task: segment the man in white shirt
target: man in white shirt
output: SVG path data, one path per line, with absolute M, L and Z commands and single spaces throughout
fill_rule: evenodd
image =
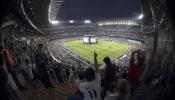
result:
M 80 95 L 69 96 L 65 99 L 68 100 L 101 100 L 101 94 L 100 96 L 101 88 L 101 77 L 99 72 L 98 74 L 98 68 L 97 55 L 94 50 L 94 62 L 95 70 L 91 67 L 90 67 L 86 69 L 84 75 L 85 73 L 85 79 L 86 81 L 79 84 L 77 88 L 78 91 Z M 82 93 L 82 97 L 81 95 Z
M 84 100 L 101 100 L 100 92 L 101 88 L 101 78 L 99 73 L 96 74 L 96 76 L 95 76 L 95 72 L 93 68 L 90 68 L 86 69 L 85 73 L 86 75 L 90 75 L 93 76 L 93 72 L 94 74 L 94 80 L 93 77 L 86 76 L 87 77 L 86 80 L 88 81 L 81 83 L 80 84 L 78 88 L 81 93 L 83 93 L 84 97 Z
M 78 88 L 81 93 L 83 93 L 84 97 L 84 100 L 101 100 L 101 94 L 100 96 L 101 86 L 101 77 L 99 72 L 98 71 L 98 66 L 97 55 L 94 50 L 94 62 L 95 70 L 91 67 L 86 69 L 85 72 L 85 76 L 86 82 L 80 83 L 79 87 Z

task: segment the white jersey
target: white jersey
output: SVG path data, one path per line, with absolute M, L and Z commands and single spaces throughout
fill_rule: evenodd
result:
M 111 94 L 106 96 L 104 99 L 105 100 L 118 100 L 120 95 L 119 94 L 118 92 Z M 130 96 L 130 92 L 126 93 L 128 94 L 121 100 L 128 100 Z
M 100 92 L 101 90 L 101 78 L 99 72 L 96 76 L 96 79 L 95 80 L 90 82 L 86 82 L 80 83 L 79 87 L 78 88 L 80 91 L 81 92 L 84 94 L 84 100 L 101 100 Z
M 79 87 L 80 84 L 84 82 L 84 80 L 79 80 L 78 78 L 75 82 L 76 87 Z
M 114 94 L 107 95 L 104 99 L 105 100 L 117 100 L 117 99 L 119 95 L 118 93 L 114 93 Z

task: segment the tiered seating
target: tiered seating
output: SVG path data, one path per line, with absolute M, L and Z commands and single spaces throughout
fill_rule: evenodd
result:
M 49 79 L 48 79 L 50 82 L 52 86 L 48 86 L 46 89 L 44 86 L 40 87 L 40 85 L 36 90 L 32 82 L 35 81 L 35 77 L 33 80 L 27 81 L 25 78 L 22 80 L 26 80 L 26 82 L 29 82 L 23 87 L 28 88 L 21 91 L 19 91 L 19 96 L 21 99 L 22 100 L 64 100 L 65 97 L 69 95 L 73 95 L 76 91 L 76 88 L 74 83 L 77 77 L 77 73 L 78 73 L 80 69 L 82 71 L 87 67 L 82 63 L 76 59 L 68 53 L 63 50 L 63 48 L 56 48 L 55 54 L 56 53 L 57 53 L 61 56 L 57 57 L 61 59 L 59 60 L 63 60 L 62 62 L 68 63 L 66 64 L 59 62 L 55 61 L 51 56 L 48 49 L 47 51 L 46 49 L 46 53 L 45 53 L 48 58 L 47 71 Z M 36 43 L 32 43 L 26 47 L 28 47 L 28 52 L 26 52 L 27 56 L 28 54 L 33 61 L 29 62 L 33 64 L 31 65 L 35 65 L 36 63 L 34 59 L 35 56 L 34 55 L 36 51 L 36 44 L 38 44 L 38 41 L 34 42 Z M 123 65 L 127 65 L 128 60 L 128 56 L 126 56 L 119 60 L 119 63 L 122 63 L 118 66 Z M 19 43 L 16 43 L 17 44 L 16 48 L 14 45 L 16 51 L 17 48 L 20 51 L 22 48 L 19 47 L 19 44 L 22 46 L 20 47 L 25 47 L 25 45 L 22 41 L 21 44 Z M 20 54 L 16 57 L 13 57 L 17 59 L 16 61 L 18 62 L 18 61 L 17 57 L 20 56 L 18 57 L 22 56 Z M 42 79 L 37 78 L 36 80 L 43 82 Z M 33 70 L 36 70 L 34 67 Z M 35 74 L 35 71 L 32 73 Z M 16 41 L 14 42 L 18 42 L 20 41 Z M 13 50 L 12 53 L 14 53 Z M 86 67 L 85 68 L 81 68 L 84 67 Z M 119 72 L 122 73 L 122 71 Z M 123 66 L 125 67 L 127 66 Z M 103 74 L 102 72 L 101 74 Z M 22 76 L 24 77 L 24 75 Z M 20 67 L 19 68 L 20 70 Z
M 53 87 L 49 87 L 45 88 L 43 85 L 40 87 L 36 89 L 35 90 L 35 86 L 33 86 L 33 81 L 35 80 L 27 80 L 26 76 L 21 72 L 23 67 L 19 66 L 25 63 L 20 61 L 26 61 L 21 57 L 23 57 L 18 51 L 24 50 L 21 48 L 26 46 L 25 41 L 21 42 L 21 41 L 16 40 L 12 43 L 17 45 L 12 45 L 14 49 L 12 49 L 12 51 L 10 47 L 10 53 L 12 54 L 13 61 L 14 60 L 16 65 L 14 71 L 16 72 L 18 69 L 18 72 L 14 74 L 17 75 L 17 82 L 19 82 L 22 87 L 22 89 L 19 89 L 19 87 L 16 87 L 16 89 L 14 90 L 18 97 L 22 100 L 62 100 L 68 95 L 72 95 L 74 94 L 76 90 L 74 82 L 75 80 L 75 75 L 72 70 L 70 73 L 70 71 L 72 67 L 60 64 L 59 63 L 54 61 L 50 56 L 48 52 L 46 53 L 48 57 L 49 62 L 47 70 L 48 70 L 49 80 L 51 83 Z M 36 41 L 35 43 L 31 43 L 36 45 L 28 45 L 28 50 L 25 54 L 30 56 L 28 57 L 32 60 L 35 60 L 34 55 L 36 51 L 35 48 L 38 43 L 38 41 Z M 10 81 L 11 84 L 13 82 L 15 86 L 16 86 L 16 81 L 13 80 L 13 76 L 12 78 L 12 82 Z M 35 62 L 33 61 L 28 61 L 33 65 L 35 65 Z M 58 68 L 61 72 L 60 73 L 54 70 Z M 56 75 L 60 75 L 61 77 L 59 80 Z M 32 67 L 32 70 L 35 70 L 36 70 L 35 67 Z M 69 79 L 69 75 L 71 75 L 71 78 L 69 82 Z M 19 80 L 19 75 L 21 75 L 20 78 Z M 11 76 L 11 72 L 9 72 L 10 74 Z M 11 41 L 8 42 L 11 43 Z M 24 65 L 25 67 L 27 66 L 25 65 Z M 33 72 L 34 75 L 34 72 L 32 71 Z
M 38 90 L 34 89 L 30 86 L 29 85 L 29 89 L 27 91 L 23 92 L 20 93 L 21 100 L 64 100 L 65 96 L 72 95 L 74 94 L 76 90 L 75 85 L 75 84 L 69 81 L 68 81 L 64 82 L 65 83 L 59 85 L 55 88 L 45 89 L 47 88 L 42 87 L 39 89 Z

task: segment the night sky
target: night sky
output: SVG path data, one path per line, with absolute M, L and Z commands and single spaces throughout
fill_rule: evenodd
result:
M 71 20 L 71 19 L 75 20 L 92 19 L 90 20 L 103 19 L 120 18 L 132 18 L 140 14 L 141 12 L 139 0 L 64 0 L 62 7 L 61 7 L 57 16 L 58 19 L 65 20 Z

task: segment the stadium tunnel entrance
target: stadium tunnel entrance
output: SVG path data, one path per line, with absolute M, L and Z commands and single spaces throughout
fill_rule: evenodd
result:
M 65 96 L 72 95 L 76 92 L 76 88 L 73 81 L 77 78 L 73 75 L 76 74 L 73 66 L 79 66 L 79 63 L 75 63 L 75 61 L 80 58 L 76 55 L 72 56 L 68 55 L 70 54 L 70 50 L 63 48 L 55 50 L 49 51 L 52 49 L 61 45 L 61 43 L 57 43 L 58 42 L 67 40 L 71 41 L 80 39 L 83 40 L 82 37 L 87 34 L 98 36 L 99 40 L 103 40 L 108 41 L 115 40 L 126 43 L 136 44 L 140 43 L 135 47 L 138 49 L 144 49 L 146 52 L 146 62 L 144 66 L 144 71 L 139 80 L 139 84 L 132 94 L 129 98 L 129 100 L 158 100 L 173 100 L 174 98 L 175 83 L 174 54 L 174 19 L 173 11 L 170 7 L 169 2 L 167 7 L 166 3 L 170 0 L 141 0 L 143 11 L 144 16 L 139 27 L 123 27 L 115 25 L 103 26 L 97 26 L 93 24 L 72 26 L 66 27 L 57 28 L 57 26 L 50 27 L 46 27 L 47 25 L 40 27 L 35 27 L 41 25 L 36 23 L 34 24 L 32 23 L 32 19 L 29 20 L 19 6 L 21 2 L 17 0 L 13 0 L 17 5 L 12 6 L 12 8 L 8 5 L 7 12 L 9 13 L 3 13 L 3 17 L 1 14 L 1 28 L 0 33 L 1 49 L 1 63 L 0 68 L 1 86 L 2 86 L 1 90 L 0 97 L 7 98 L 3 100 L 30 100 L 34 99 L 39 100 L 64 100 Z M 44 44 L 45 50 L 44 54 L 46 55 L 48 60 L 48 65 L 52 67 L 46 67 L 48 71 L 46 76 L 47 80 L 38 79 L 35 70 L 35 54 L 37 50 L 37 44 L 41 44 L 40 43 Z M 123 63 L 115 63 L 119 66 L 123 65 L 128 67 L 128 63 L 124 64 L 126 59 L 128 61 L 128 58 L 123 60 L 126 56 L 122 57 L 118 61 Z M 91 66 L 93 62 L 79 59 L 84 63 L 80 66 Z M 54 59 L 57 53 L 60 57 L 58 58 L 64 58 L 65 56 L 69 56 L 64 59 Z M 125 73 L 129 69 L 120 69 L 121 73 Z M 122 74 L 118 77 L 121 78 L 126 77 Z M 56 46 L 49 44 L 53 42 L 56 43 Z M 13 2 L 8 2 L 7 5 L 13 4 Z M 48 32 L 48 34 L 43 34 L 43 32 Z M 48 84 L 43 84 L 46 80 Z M 112 46 L 108 46 L 108 48 L 112 48 Z M 56 50 L 56 54 L 52 53 Z M 2 8 L 5 12 L 7 10 Z M 49 88 L 42 87 L 44 86 L 49 87 Z M 16 10 L 10 10 L 14 8 Z M 30 61 L 27 59 L 30 58 Z M 37 20 L 33 18 L 35 21 Z M 65 63 L 69 62 L 69 64 Z M 25 64 L 27 68 L 24 66 Z

